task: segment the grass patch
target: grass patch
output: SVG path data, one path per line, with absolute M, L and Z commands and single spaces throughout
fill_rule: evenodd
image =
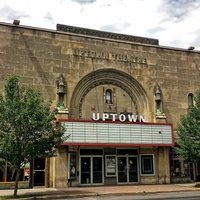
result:
M 200 187 L 200 183 L 199 183 L 194 186 L 196 187 Z
M 35 198 L 42 195 L 37 194 L 39 195 L 17 195 L 15 198 L 12 194 L 12 196 L 0 196 L 0 200 L 14 199 L 21 198 L 23 199 L 24 198 L 37 199 Z

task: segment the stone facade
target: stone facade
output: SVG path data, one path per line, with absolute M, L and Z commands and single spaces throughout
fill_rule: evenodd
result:
M 66 81 L 63 103 L 66 110 L 60 112 L 58 118 L 67 119 L 78 119 L 91 120 L 93 112 L 97 112 L 101 115 L 104 113 L 131 113 L 145 116 L 146 122 L 153 122 L 172 123 L 176 131 L 176 127 L 181 115 L 187 114 L 188 104 L 188 94 L 193 93 L 200 87 L 200 52 L 198 51 L 159 46 L 158 40 L 153 39 L 115 34 L 109 34 L 104 32 L 59 25 L 57 30 L 48 30 L 25 26 L 0 23 L 0 37 L 1 41 L 0 48 L 0 89 L 3 90 L 3 85 L 7 76 L 13 73 L 18 74 L 22 83 L 26 85 L 30 85 L 41 91 L 44 97 L 53 100 L 53 107 L 57 107 L 59 96 L 57 92 L 56 82 L 61 73 Z M 142 184 L 151 183 L 170 183 L 170 170 L 169 147 L 153 147 L 146 149 L 142 147 L 139 152 L 155 154 L 155 175 L 146 177 L 141 176 L 138 182 Z M 67 158 L 68 148 L 66 148 L 64 153 L 51 160 L 50 171 L 49 185 L 53 187 L 62 187 L 67 186 L 68 182 L 67 174 L 68 168 Z M 157 84 L 160 89 L 161 99 L 156 100 L 155 88 Z M 112 104 L 106 104 L 106 94 L 107 90 L 111 94 Z M 77 159 L 77 167 L 81 161 Z

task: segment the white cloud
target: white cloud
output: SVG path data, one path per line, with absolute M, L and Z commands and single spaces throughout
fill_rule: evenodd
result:
M 82 27 L 126 34 L 159 39 L 160 45 L 184 48 L 186 48 L 191 45 L 196 47 L 196 49 L 200 49 L 200 41 L 199 34 L 200 26 L 198 22 L 200 18 L 200 0 L 120 0 L 41 0 L 22 0 L 18 1 L 12 0 L 0 0 L 0 21 L 12 23 L 13 19 L 20 19 L 20 24 L 24 25 L 51 29 L 55 30 L 57 23 Z
M 4 6 L 0 8 L 1 17 L 4 19 L 6 20 L 4 21 L 9 21 L 14 19 L 24 17 L 28 17 L 26 18 L 31 17 L 27 14 L 25 14 L 27 13 L 23 11 L 19 11 L 14 9 L 8 5 L 4 5 Z

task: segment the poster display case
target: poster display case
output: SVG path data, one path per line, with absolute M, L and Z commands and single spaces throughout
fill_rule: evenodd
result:
M 76 179 L 76 153 L 68 153 L 68 179 L 72 180 Z
M 106 160 L 105 158 L 105 163 L 106 177 L 115 177 L 116 175 L 116 156 L 114 155 L 107 155 L 105 156 Z

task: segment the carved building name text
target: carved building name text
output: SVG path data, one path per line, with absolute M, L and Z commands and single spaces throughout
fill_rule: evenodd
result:
M 73 48 L 72 51 L 74 56 L 80 56 L 85 57 L 98 59 L 111 60 L 124 62 L 133 63 L 147 64 L 147 59 L 142 57 L 132 56 L 134 55 L 122 54 L 117 54 L 111 53 L 99 52 L 86 49 L 77 48 Z

